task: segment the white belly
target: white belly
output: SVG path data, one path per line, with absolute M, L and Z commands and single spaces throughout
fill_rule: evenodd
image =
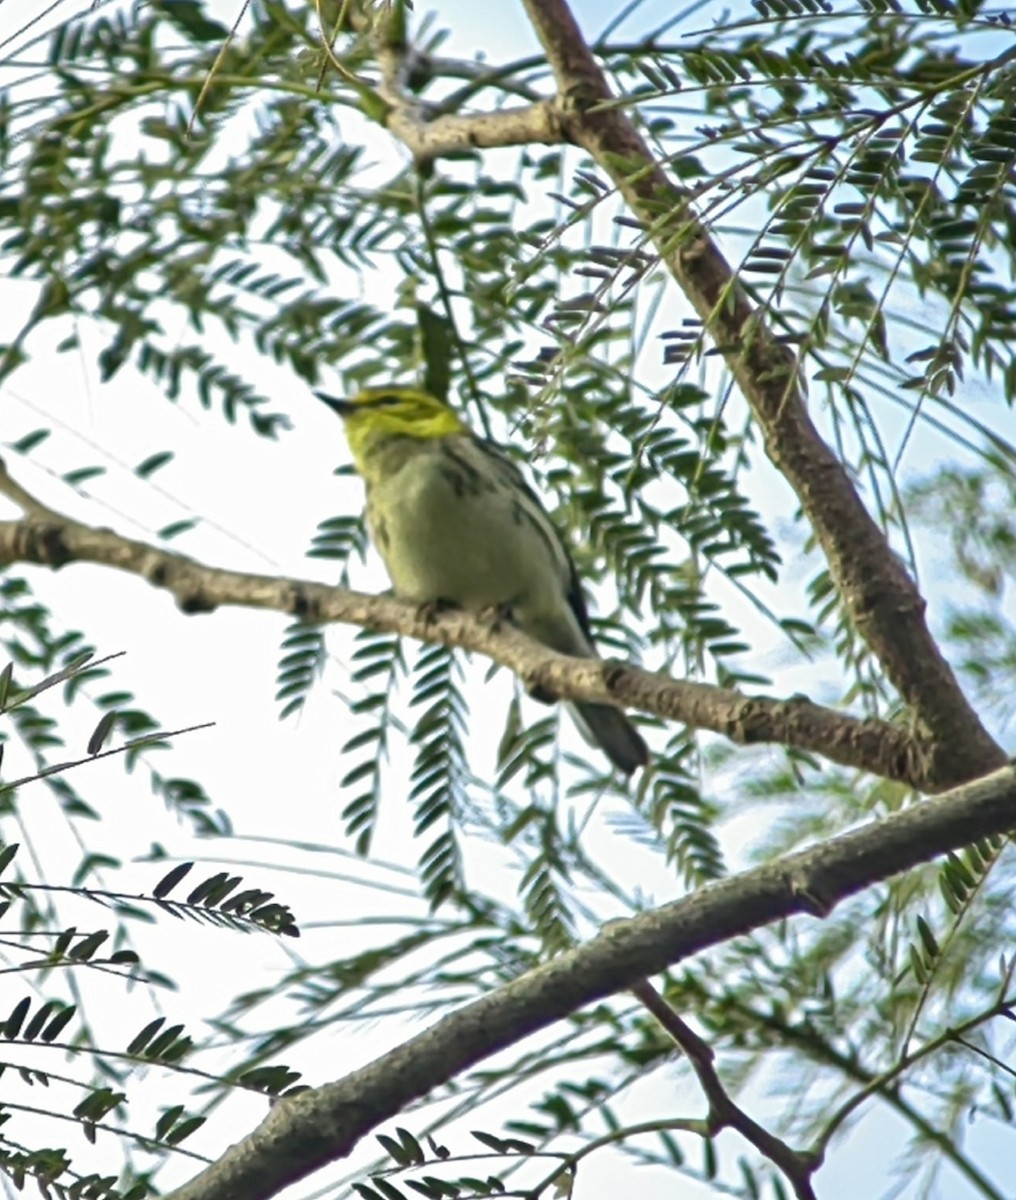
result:
M 558 608 L 567 585 L 553 552 L 525 509 L 501 488 L 457 486 L 453 471 L 441 471 L 425 458 L 409 460 L 392 478 L 372 488 L 372 533 L 398 595 L 422 602 L 444 598 L 469 609 L 507 605 L 520 611 Z

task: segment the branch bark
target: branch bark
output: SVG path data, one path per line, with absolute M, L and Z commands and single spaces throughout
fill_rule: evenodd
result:
M 480 652 L 513 671 L 529 689 L 566 699 L 611 703 L 718 733 L 741 745 L 772 742 L 823 756 L 833 762 L 935 793 L 960 781 L 927 737 L 904 726 L 872 718 L 860 719 L 815 704 L 805 698 L 748 697 L 713 685 L 683 681 L 616 661 L 576 659 L 551 651 L 503 622 L 497 625 L 475 614 L 457 610 L 433 616 L 390 596 L 373 596 L 323 584 L 217 569 L 192 558 L 78 522 L 42 504 L 13 479 L 0 461 L 0 493 L 17 503 L 25 515 L 19 520 L 0 522 L 0 564 L 29 563 L 58 570 L 74 562 L 100 564 L 131 573 L 172 594 L 182 612 L 195 614 L 227 605 L 280 611 L 313 622 L 341 622 Z M 996 765 L 990 760 L 981 763 L 979 775 Z
M 983 779 L 766 866 L 708 886 L 672 904 L 630 920 L 611 922 L 599 936 L 448 1016 L 373 1063 L 341 1079 L 279 1102 L 257 1129 L 189 1183 L 169 1195 L 168 1200 L 267 1200 L 286 1186 L 349 1154 L 358 1141 L 404 1108 L 491 1055 L 591 1003 L 623 990 L 706 948 L 799 913 L 827 914 L 839 901 L 879 881 L 983 837 L 1001 834 L 1016 826 L 1016 770 L 1009 766 Z
M 795 491 L 823 549 L 837 590 L 850 617 L 919 723 L 930 733 L 940 770 L 951 778 L 971 778 L 1005 761 L 1005 755 L 981 724 L 926 626 L 924 598 L 864 506 L 846 470 L 820 436 L 807 411 L 798 382 L 799 365 L 791 351 L 773 337 L 762 312 L 753 307 L 726 259 L 677 186 L 668 178 L 623 110 L 616 105 L 603 73 L 565 0 L 522 0 L 547 56 L 557 84 L 565 137 L 590 153 L 615 184 L 634 214 L 643 221 L 664 262 L 709 330 L 753 411 L 764 438 L 767 454 Z
M 405 105 L 392 106 L 386 117 L 385 125 L 389 132 L 407 147 L 419 163 L 468 150 L 533 144 L 558 145 L 563 136 L 557 107 L 548 101 L 531 105 L 514 107 L 496 112 L 463 117 L 453 114 L 441 114 L 428 121 L 417 107 Z
M 558 88 L 554 112 L 538 104 L 504 117 L 508 123 L 498 135 L 499 113 L 437 118 L 428 134 L 425 112 L 404 90 L 400 63 L 407 47 L 388 44 L 381 53 L 389 129 L 421 160 L 431 160 L 444 152 L 443 122 L 453 120 L 448 148 L 518 144 L 532 121 L 534 141 L 571 142 L 587 150 L 611 178 L 656 245 L 660 256 L 702 319 L 750 405 L 761 430 L 768 456 L 794 489 L 824 551 L 839 596 L 856 629 L 876 655 L 919 726 L 933 760 L 925 775 L 929 780 L 952 781 L 972 778 L 1005 761 L 1004 753 L 978 719 L 926 625 L 926 602 L 861 500 L 845 468 L 822 439 L 808 412 L 798 383 L 799 364 L 791 351 L 771 334 L 762 311 L 754 308 L 725 257 L 679 187 L 670 181 L 623 110 L 616 105 L 604 75 L 565 0 L 523 0 L 527 12 L 546 54 Z
M 714 1065 L 714 1054 L 711 1047 L 685 1022 L 648 980 L 641 980 L 630 990 L 667 1032 L 684 1053 L 698 1079 L 709 1105 L 708 1129 L 712 1137 L 726 1127 L 734 1129 L 784 1173 L 793 1188 L 796 1200 L 816 1200 L 811 1178 L 821 1165 L 821 1155 L 795 1150 L 755 1121 L 729 1095 Z

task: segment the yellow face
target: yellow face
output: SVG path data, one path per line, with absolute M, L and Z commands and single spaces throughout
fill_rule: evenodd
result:
M 342 417 L 354 456 L 364 439 L 382 436 L 406 436 L 426 439 L 464 433 L 468 427 L 445 403 L 420 390 L 403 387 L 381 387 L 363 390 L 349 399 L 339 399 L 320 392 L 314 394 Z
M 321 392 L 314 394 L 342 417 L 350 450 L 357 468 L 363 473 L 368 471 L 372 450 L 393 438 L 433 439 L 468 433 L 468 428 L 452 409 L 435 397 L 417 389 L 393 386 L 366 389 L 347 399 L 336 398 Z

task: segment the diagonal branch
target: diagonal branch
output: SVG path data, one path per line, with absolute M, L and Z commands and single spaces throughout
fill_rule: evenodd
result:
M 739 284 L 728 262 L 681 192 L 661 168 L 626 114 L 613 101 L 608 83 L 565 0 L 524 0 L 525 8 L 546 53 L 556 81 L 565 137 L 588 151 L 612 179 L 634 214 L 645 224 L 662 259 L 703 320 L 745 396 L 762 431 L 768 456 L 793 487 L 824 551 L 832 577 L 849 616 L 922 727 L 930 733 L 945 775 L 970 778 L 1005 761 L 1005 756 L 977 718 L 926 625 L 924 598 L 863 504 L 844 466 L 821 438 L 807 411 L 797 379 L 799 365 L 791 351 L 776 339 Z
M 543 45 L 559 89 L 554 114 L 541 104 L 509 113 L 435 118 L 428 132 L 426 111 L 408 98 L 401 81 L 407 48 L 397 43 L 380 47 L 388 128 L 424 162 L 452 147 L 518 144 L 531 120 L 536 141 L 571 142 L 585 148 L 611 177 L 634 213 L 644 222 L 665 263 L 705 323 L 749 403 L 761 429 L 769 457 L 793 487 L 817 535 L 844 606 L 924 732 L 934 761 L 927 778 L 946 780 L 971 778 L 1006 759 L 978 718 L 926 626 L 924 598 L 864 506 L 844 466 L 824 442 L 809 415 L 797 381 L 798 364 L 790 350 L 775 337 L 738 283 L 734 272 L 681 191 L 666 175 L 625 113 L 615 105 L 605 77 L 565 0 L 525 0 L 526 10 Z M 497 121 L 507 120 L 500 142 Z
M 259 1127 L 188 1184 L 170 1194 L 168 1200 L 267 1200 L 286 1186 L 349 1154 L 358 1141 L 398 1112 L 491 1055 L 588 1005 L 621 991 L 702 950 L 794 914 L 829 912 L 837 902 L 883 879 L 983 837 L 1000 834 L 1016 826 L 1016 769 L 1008 766 L 979 781 L 770 864 L 705 887 L 676 902 L 630 920 L 611 922 L 600 935 L 453 1013 L 369 1065 L 339 1080 L 278 1102 Z
M 535 642 L 504 622 L 496 623 L 470 612 L 452 611 L 435 616 L 389 596 L 372 596 L 324 584 L 217 569 L 188 557 L 76 521 L 42 504 L 9 475 L 0 461 L 0 492 L 21 507 L 24 518 L 0 523 L 0 564 L 23 562 L 58 569 L 75 562 L 99 564 L 123 570 L 171 593 L 183 613 L 201 613 L 228 605 L 279 611 L 313 622 L 340 622 L 479 652 L 513 671 L 529 689 L 565 699 L 616 704 L 717 733 L 739 744 L 778 743 L 929 792 L 937 792 L 960 781 L 934 753 L 929 740 L 904 726 L 876 719 L 859 719 L 815 704 L 805 698 L 748 697 L 734 691 L 702 683 L 683 681 L 619 662 L 570 658 Z M 988 760 L 981 765 L 981 774 L 993 764 Z
M 709 1132 L 712 1137 L 724 1128 L 734 1129 L 781 1170 L 791 1183 L 797 1200 L 816 1200 L 811 1178 L 823 1161 L 820 1154 L 795 1150 L 751 1118 L 729 1095 L 715 1067 L 713 1050 L 679 1015 L 647 979 L 634 984 L 631 991 L 655 1018 L 685 1054 L 703 1089 L 709 1106 Z
M 881 1073 L 863 1066 L 855 1053 L 843 1053 L 803 1022 L 792 1025 L 774 1010 L 761 1011 L 748 1007 L 741 1014 L 758 1027 L 773 1031 L 788 1044 L 802 1051 L 816 1062 L 835 1067 L 847 1078 L 862 1086 L 832 1113 L 810 1152 L 820 1159 L 850 1113 L 872 1096 L 876 1096 L 913 1126 L 916 1135 L 937 1150 L 970 1184 L 978 1194 L 990 1200 L 1003 1200 L 1003 1195 L 960 1149 L 950 1135 L 938 1127 L 907 1098 L 900 1083 L 907 1068 L 933 1054 L 959 1032 L 968 1030 L 996 1015 L 1009 1015 L 1010 1004 L 1001 996 L 992 1009 L 981 1013 L 902 1058 L 896 1065 Z

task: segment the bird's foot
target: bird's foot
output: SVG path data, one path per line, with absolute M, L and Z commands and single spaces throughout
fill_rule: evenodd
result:
M 461 607 L 454 601 L 442 596 L 419 603 L 417 610 L 418 617 L 427 624 L 433 623 L 446 613 Z
M 510 602 L 501 603 L 487 606 L 478 611 L 478 617 L 487 622 L 492 633 L 498 633 L 504 623 L 512 624 L 513 612 Z

